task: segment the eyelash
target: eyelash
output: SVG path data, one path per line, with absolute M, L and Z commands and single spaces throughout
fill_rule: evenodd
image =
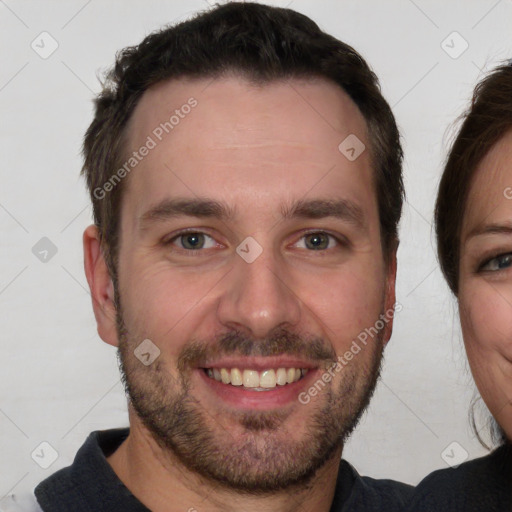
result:
M 477 269 L 477 273 L 493 273 L 507 270 L 512 267 L 512 260 L 510 266 L 505 268 L 500 269 L 500 268 L 493 270 L 483 268 L 490 264 L 493 260 L 497 260 L 501 258 L 508 257 L 512 259 L 512 252 L 500 252 L 492 256 L 486 258 L 480 264 Z
M 322 234 L 334 239 L 338 246 L 343 246 L 347 247 L 351 244 L 345 238 L 341 238 L 326 231 L 318 230 L 309 231 L 303 232 L 299 238 L 299 240 L 309 235 L 318 234 Z M 170 246 L 174 241 L 187 234 L 203 234 L 213 239 L 215 239 L 207 233 L 193 228 L 180 231 L 168 239 L 164 239 L 162 243 L 164 247 Z M 205 249 L 187 249 L 175 247 L 176 251 L 189 256 L 196 256 L 205 251 Z M 337 247 L 332 248 L 324 249 L 316 251 L 305 249 L 309 252 L 313 252 L 324 253 Z

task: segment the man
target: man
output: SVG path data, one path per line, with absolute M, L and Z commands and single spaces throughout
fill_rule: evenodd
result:
M 378 379 L 383 350 L 391 335 L 395 292 L 397 229 L 403 198 L 400 139 L 392 113 L 379 91 L 376 77 L 355 50 L 321 31 L 310 19 L 293 11 L 248 3 L 229 3 L 147 37 L 139 46 L 122 51 L 96 103 L 96 116 L 85 136 L 83 172 L 92 198 L 95 223 L 83 233 L 85 268 L 100 338 L 119 349 L 120 366 L 129 399 L 130 428 L 91 433 L 72 464 L 36 486 L 35 495 L 43 511 L 168 511 L 267 510 L 280 511 L 399 510 L 410 492 L 407 485 L 361 477 L 341 456 L 343 445 L 367 405 Z

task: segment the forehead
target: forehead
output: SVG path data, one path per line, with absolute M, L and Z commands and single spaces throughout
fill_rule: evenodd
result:
M 463 224 L 463 232 L 477 229 L 484 224 L 490 224 L 496 221 L 510 220 L 512 212 L 512 131 L 509 131 L 496 143 L 482 160 L 476 169 L 475 174 L 469 192 L 465 212 L 465 216 Z
M 374 195 L 369 151 L 365 149 L 355 161 L 351 161 L 337 147 L 346 139 L 356 142 L 356 151 L 369 146 L 366 123 L 358 108 L 339 86 L 323 79 L 278 81 L 258 86 L 238 77 L 224 77 L 211 80 L 174 80 L 158 84 L 143 95 L 132 116 L 127 130 L 128 154 L 146 145 L 153 147 L 130 174 L 123 203 L 129 203 L 134 215 L 170 195 L 203 196 L 230 194 L 231 198 L 244 201 L 244 193 L 270 201 L 274 197 L 307 195 L 311 190 L 333 196 L 338 192 L 363 196 Z
M 225 122 L 245 123 L 237 127 L 242 130 L 246 127 L 255 127 L 268 131 L 270 136 L 278 114 L 286 113 L 286 117 L 280 119 L 284 125 L 288 125 L 291 134 L 298 140 L 303 136 L 310 138 L 312 133 L 308 129 L 308 123 L 312 123 L 316 127 L 323 123 L 325 128 L 318 133 L 318 139 L 324 138 L 327 132 L 342 132 L 350 125 L 364 135 L 365 121 L 358 108 L 343 90 L 337 84 L 321 78 L 277 80 L 259 85 L 250 82 L 242 77 L 228 75 L 214 79 L 180 79 L 161 82 L 150 88 L 144 93 L 133 114 L 128 130 L 130 139 L 135 140 L 145 135 L 165 120 L 191 98 L 196 98 L 199 108 L 195 108 L 187 123 L 205 134 L 209 128 L 221 123 L 225 129 Z M 210 132 L 203 143 L 219 141 L 222 133 Z M 302 119 L 304 123 L 295 124 L 296 119 Z M 203 124 L 207 119 L 208 125 Z

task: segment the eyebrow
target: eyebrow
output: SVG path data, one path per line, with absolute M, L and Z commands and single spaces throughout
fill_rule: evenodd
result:
M 478 236 L 493 234 L 501 234 L 512 235 L 512 225 L 504 224 L 496 224 L 486 224 L 478 226 L 469 232 L 467 236 L 465 237 L 465 241 Z
M 224 203 L 208 198 L 174 198 L 162 200 L 139 217 L 140 230 L 145 230 L 152 224 L 183 216 L 188 216 L 200 218 L 212 218 L 224 221 L 233 220 L 236 216 L 236 210 Z M 294 202 L 290 205 L 281 206 L 281 217 L 285 220 L 296 218 L 305 219 L 318 219 L 333 217 L 347 222 L 361 228 L 365 226 L 365 216 L 361 207 L 352 201 L 345 199 L 317 199 L 305 200 L 301 199 Z

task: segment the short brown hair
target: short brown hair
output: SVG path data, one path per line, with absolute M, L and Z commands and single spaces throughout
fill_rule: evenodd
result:
M 127 123 L 143 93 L 154 84 L 166 80 L 180 78 L 214 78 L 233 72 L 261 84 L 282 79 L 316 77 L 325 78 L 339 85 L 359 108 L 367 124 L 372 156 L 384 254 L 396 246 L 398 225 L 404 196 L 402 177 L 402 151 L 399 134 L 391 109 L 381 94 L 377 78 L 363 59 L 354 49 L 324 32 L 309 18 L 292 10 L 247 2 L 231 2 L 200 14 L 189 20 L 151 34 L 137 46 L 126 48 L 118 53 L 115 65 L 107 75 L 103 88 L 95 102 L 95 116 L 85 136 L 83 148 L 84 162 L 82 173 L 86 179 L 93 206 L 94 220 L 99 229 L 103 252 L 112 277 L 116 280 L 119 219 L 123 185 L 122 181 L 103 197 L 98 198 L 96 192 L 107 183 L 122 164 Z
M 442 271 L 452 292 L 457 296 L 459 283 L 460 239 L 463 219 L 468 195 L 475 172 L 479 164 L 491 149 L 512 127 L 512 63 L 497 67 L 476 86 L 470 107 L 463 117 L 463 122 L 450 150 L 439 187 L 435 210 L 435 220 L 438 256 Z

